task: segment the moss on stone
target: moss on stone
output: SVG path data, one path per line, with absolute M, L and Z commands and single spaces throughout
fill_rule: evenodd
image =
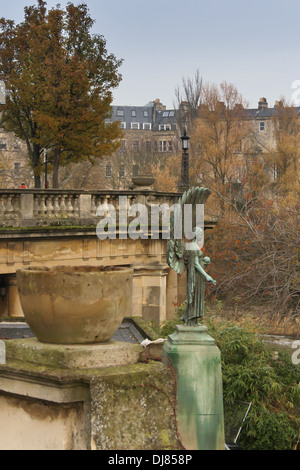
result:
M 133 316 L 135 317 L 130 317 L 130 319 L 141 332 L 146 335 L 148 339 L 153 341 L 161 337 L 159 334 L 158 329 L 155 329 L 153 323 L 154 322 L 146 321 L 141 317 Z

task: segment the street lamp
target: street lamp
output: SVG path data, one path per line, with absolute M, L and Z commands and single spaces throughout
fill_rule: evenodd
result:
M 184 132 L 181 138 L 182 144 L 182 159 L 181 172 L 181 176 L 180 189 L 185 190 L 189 189 L 189 157 L 188 153 L 189 143 L 189 137 L 185 129 Z

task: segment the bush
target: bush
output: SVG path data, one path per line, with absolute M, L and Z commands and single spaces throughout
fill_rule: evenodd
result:
M 242 449 L 253 450 L 285 450 L 300 449 L 299 441 L 300 417 L 299 419 L 300 400 L 299 395 L 300 367 L 292 363 L 291 356 L 287 351 L 280 351 L 277 360 L 273 359 L 273 352 L 258 335 L 256 329 L 250 325 L 239 326 L 231 322 L 217 320 L 213 318 L 206 322 L 211 336 L 215 339 L 221 352 L 222 365 L 225 425 L 236 421 L 234 413 L 240 402 L 253 403 L 250 411 L 244 423 L 238 442 Z M 170 333 L 173 324 L 164 325 L 164 329 L 168 328 Z

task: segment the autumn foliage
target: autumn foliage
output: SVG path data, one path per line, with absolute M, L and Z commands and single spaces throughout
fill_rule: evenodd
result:
M 99 35 L 91 35 L 91 29 L 94 22 L 89 15 L 86 5 L 75 6 L 70 2 L 64 11 L 60 6 L 47 11 L 46 2 L 38 0 L 37 6 L 25 7 L 24 21 L 17 25 L 12 21 L 1 18 L 0 23 L 0 79 L 6 83 L 6 104 L 3 108 L 2 125 L 8 131 L 12 131 L 21 139 L 26 142 L 30 162 L 34 172 L 36 188 L 40 186 L 40 176 L 43 166 L 41 157 L 45 148 L 53 167 L 53 186 L 58 187 L 58 170 L 60 166 L 83 160 L 90 160 L 111 154 L 118 146 L 117 139 L 121 134 L 117 123 L 107 123 L 106 118 L 110 116 L 113 89 L 119 84 L 120 78 L 118 71 L 121 62 L 107 52 L 104 38 Z

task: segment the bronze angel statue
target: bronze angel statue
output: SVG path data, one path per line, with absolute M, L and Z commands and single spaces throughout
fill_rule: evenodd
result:
M 215 284 L 217 282 L 210 277 L 204 269 L 210 262 L 210 258 L 203 255 L 199 245 L 203 240 L 204 234 L 203 229 L 199 226 L 194 226 L 191 234 L 187 237 L 176 238 L 174 228 L 176 217 L 181 217 L 182 227 L 184 223 L 185 214 L 184 207 L 187 203 L 192 210 L 188 215 L 196 222 L 196 213 L 197 205 L 204 204 L 210 194 L 210 190 L 202 187 L 196 187 L 190 189 L 184 193 L 179 203 L 179 210 L 175 213 L 171 220 L 170 239 L 167 245 L 167 260 L 168 264 L 173 270 L 179 274 L 183 273 L 186 268 L 187 272 L 187 307 L 183 319 L 186 325 L 191 326 L 196 326 L 199 318 L 204 316 L 204 307 L 205 281 Z

